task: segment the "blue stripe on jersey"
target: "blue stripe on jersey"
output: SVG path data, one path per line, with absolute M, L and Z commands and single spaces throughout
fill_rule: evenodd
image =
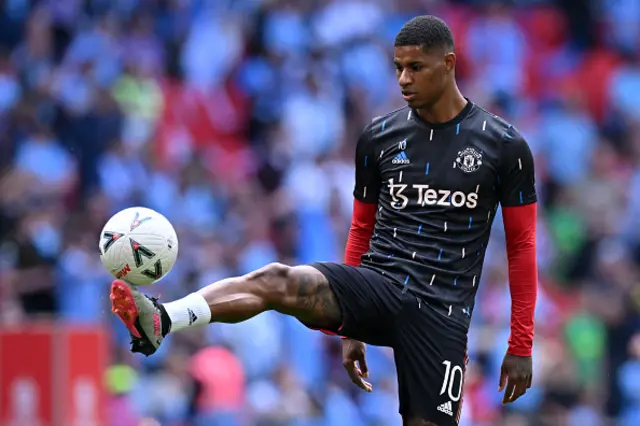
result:
M 520 204 L 521 203 L 522 205 L 523 201 L 523 194 L 521 190 L 519 193 Z
M 457 276 L 454 280 L 454 285 L 457 286 L 457 282 L 458 278 Z
M 365 169 L 367 167 L 368 157 L 369 156 L 365 156 L 364 159 L 364 165 Z
M 442 252 L 443 254 L 443 249 L 440 249 L 438 257 L 438 260 L 441 260 Z
M 460 123 L 458 123 L 456 127 L 456 134 L 459 134 L 460 128 Z
M 410 277 L 411 276 L 407 275 L 404 282 L 404 285 L 407 285 L 410 278 Z
M 422 226 L 424 225 L 420 224 L 418 228 L 417 234 L 420 234 L 421 232 Z
M 471 217 L 469 217 L 469 221 L 468 228 L 470 229 L 471 227 L 473 218 Z
M 504 138 L 513 139 L 513 138 L 509 133 L 513 126 L 509 126 L 509 128 L 504 132 L 503 137 Z
M 425 171 L 425 175 L 428 175 L 429 173 L 430 167 L 430 163 L 428 162 L 427 161 Z
M 384 120 L 381 127 L 381 131 L 384 131 L 386 126 L 386 120 Z

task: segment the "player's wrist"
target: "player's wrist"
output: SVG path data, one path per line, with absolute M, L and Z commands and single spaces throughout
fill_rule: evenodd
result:
M 526 357 L 531 357 L 532 355 L 532 349 L 531 347 L 527 347 L 509 346 L 507 350 L 507 354 L 515 356 Z

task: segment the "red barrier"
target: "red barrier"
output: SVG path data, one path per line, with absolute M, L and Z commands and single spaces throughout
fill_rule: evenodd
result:
M 99 329 L 55 324 L 42 325 L 38 324 L 0 330 L 0 426 L 105 426 L 105 396 L 103 376 L 108 362 L 108 340 L 105 332 Z

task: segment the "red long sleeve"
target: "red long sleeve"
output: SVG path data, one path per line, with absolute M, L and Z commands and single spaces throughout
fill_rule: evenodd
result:
M 519 356 L 531 356 L 534 334 L 534 316 L 537 296 L 538 276 L 536 254 L 536 230 L 537 202 L 523 206 L 503 207 L 503 214 L 508 262 L 510 292 L 512 301 L 511 316 L 511 333 L 508 346 L 508 353 Z
M 347 241 L 345 252 L 344 263 L 351 266 L 359 266 L 361 262 L 361 256 L 369 250 L 371 236 L 373 235 L 376 217 L 377 204 L 367 203 L 354 199 L 352 221 Z

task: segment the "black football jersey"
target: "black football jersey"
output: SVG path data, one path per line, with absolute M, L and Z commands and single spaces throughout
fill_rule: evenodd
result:
M 513 126 L 469 101 L 458 116 L 446 123 L 430 124 L 421 119 L 415 110 L 407 107 L 377 118 L 365 128 L 358 142 L 356 152 L 356 179 L 354 195 L 360 201 L 378 204 L 376 223 L 369 250 L 362 258 L 362 267 L 374 269 L 413 293 L 421 300 L 463 326 L 468 327 L 492 225 L 498 206 L 519 206 L 536 202 L 534 163 L 529 146 Z

